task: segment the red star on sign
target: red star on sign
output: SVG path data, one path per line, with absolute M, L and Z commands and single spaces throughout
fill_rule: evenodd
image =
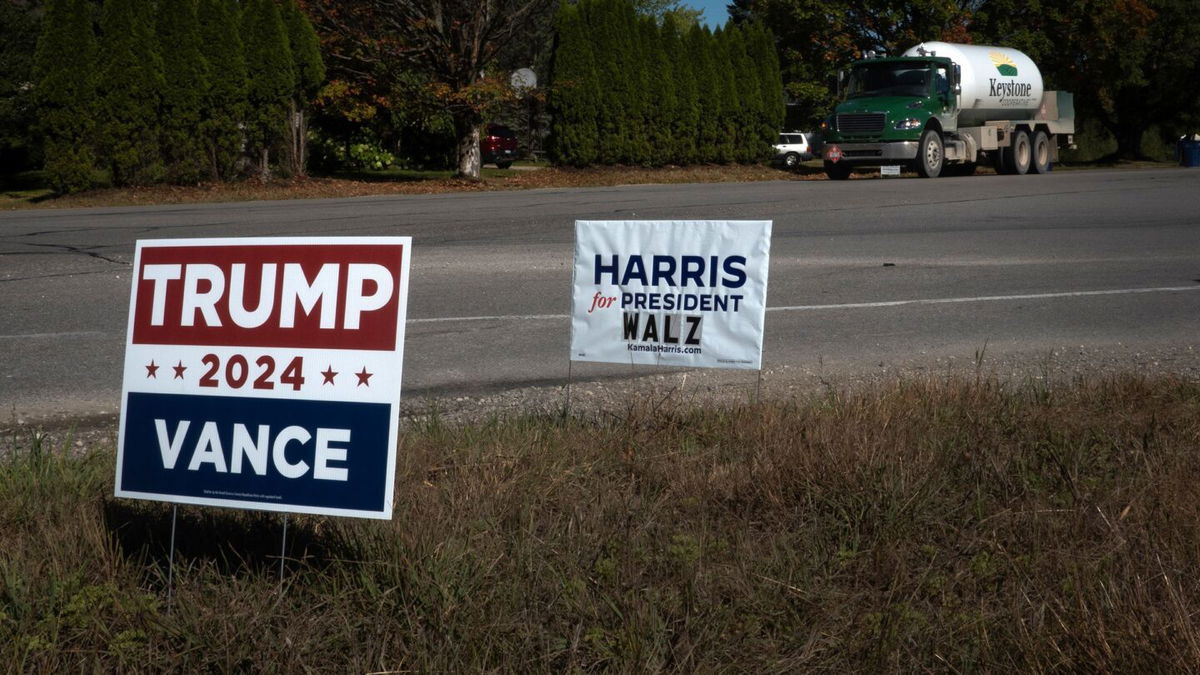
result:
M 328 365 L 326 371 L 322 371 L 321 373 L 324 377 L 324 381 L 323 384 L 335 384 L 334 379 L 338 373 L 336 371 L 332 371 L 331 365 Z
M 364 366 L 361 372 L 355 374 L 358 378 L 358 386 L 366 385 L 369 386 L 369 379 L 373 374 L 367 372 Z
M 187 367 L 183 365 L 180 360 L 177 366 L 172 367 L 175 372 L 174 379 L 185 379 L 183 374 Z
M 144 367 L 148 370 L 147 379 L 152 377 L 156 379 L 156 373 L 159 368 L 159 366 L 155 364 L 153 359 L 150 364 Z

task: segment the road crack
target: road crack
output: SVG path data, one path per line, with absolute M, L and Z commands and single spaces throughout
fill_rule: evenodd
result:
M 131 267 L 131 262 L 106 256 L 95 251 L 80 247 L 62 244 L 27 243 L 26 245 L 31 246 L 54 249 L 71 254 L 79 254 L 113 264 L 125 267 Z

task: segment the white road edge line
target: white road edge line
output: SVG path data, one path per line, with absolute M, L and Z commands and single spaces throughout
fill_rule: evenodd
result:
M 101 331 L 69 331 L 67 332 L 35 333 L 27 334 L 6 334 L 0 335 L 0 339 L 32 339 L 73 337 L 100 336 L 112 334 Z
M 1089 291 L 1057 292 L 1048 293 L 948 298 L 918 299 L 875 302 L 767 307 L 766 312 L 807 311 L 882 308 L 916 305 L 927 305 L 1047 299 L 1154 293 L 1164 293 L 1200 291 L 1200 285 L 1194 286 L 1138 288 Z M 415 319 L 409 319 L 406 323 L 413 324 L 512 320 L 551 320 L 570 319 L 570 314 L 543 314 L 539 315 L 499 315 L 456 317 L 442 317 Z
M 1124 289 L 1089 291 L 1061 292 L 996 296 L 982 296 L 954 298 L 920 299 L 861 303 L 853 303 L 822 305 L 811 305 L 768 307 L 766 311 L 806 311 L 836 309 L 880 308 L 914 305 L 926 305 L 1005 301 L 1047 299 L 1097 296 L 1200 291 L 1200 285 L 1195 286 Z
M 1177 287 L 1164 287 L 1045 293 L 996 296 L 984 296 L 953 298 L 920 299 L 857 303 L 768 307 L 766 312 L 807 311 L 882 308 L 916 305 L 927 305 L 1045 299 L 1176 292 L 1200 291 L 1200 285 Z M 408 319 L 406 323 L 413 324 L 518 320 L 555 320 L 570 319 L 570 314 L 540 314 L 536 315 L 496 315 Z M 0 335 L 0 339 L 28 339 L 89 336 L 107 334 L 100 331 L 71 332 Z

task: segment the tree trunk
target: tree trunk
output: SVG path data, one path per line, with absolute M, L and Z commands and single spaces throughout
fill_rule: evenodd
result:
M 472 113 L 457 113 L 454 118 L 457 141 L 457 168 L 456 177 L 472 180 L 481 180 L 480 130 L 481 120 Z
M 304 110 L 294 100 L 289 102 L 288 125 L 289 138 L 288 159 L 289 171 L 293 177 L 306 177 L 306 166 L 307 132 L 308 120 Z
M 1118 146 L 1116 152 L 1117 158 L 1133 160 L 1143 159 L 1144 157 L 1141 151 L 1141 140 L 1145 129 L 1138 125 L 1119 125 L 1115 135 Z

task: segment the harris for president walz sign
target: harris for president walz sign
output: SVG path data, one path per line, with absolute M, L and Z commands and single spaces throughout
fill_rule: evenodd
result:
M 136 249 L 127 338 L 115 489 L 116 496 L 190 504 L 370 518 L 391 518 L 411 242 L 409 237 L 374 238 L 266 238 L 139 241 Z
M 570 359 L 580 361 L 738 369 L 759 369 L 761 364 L 771 228 L 771 221 L 577 221 Z

